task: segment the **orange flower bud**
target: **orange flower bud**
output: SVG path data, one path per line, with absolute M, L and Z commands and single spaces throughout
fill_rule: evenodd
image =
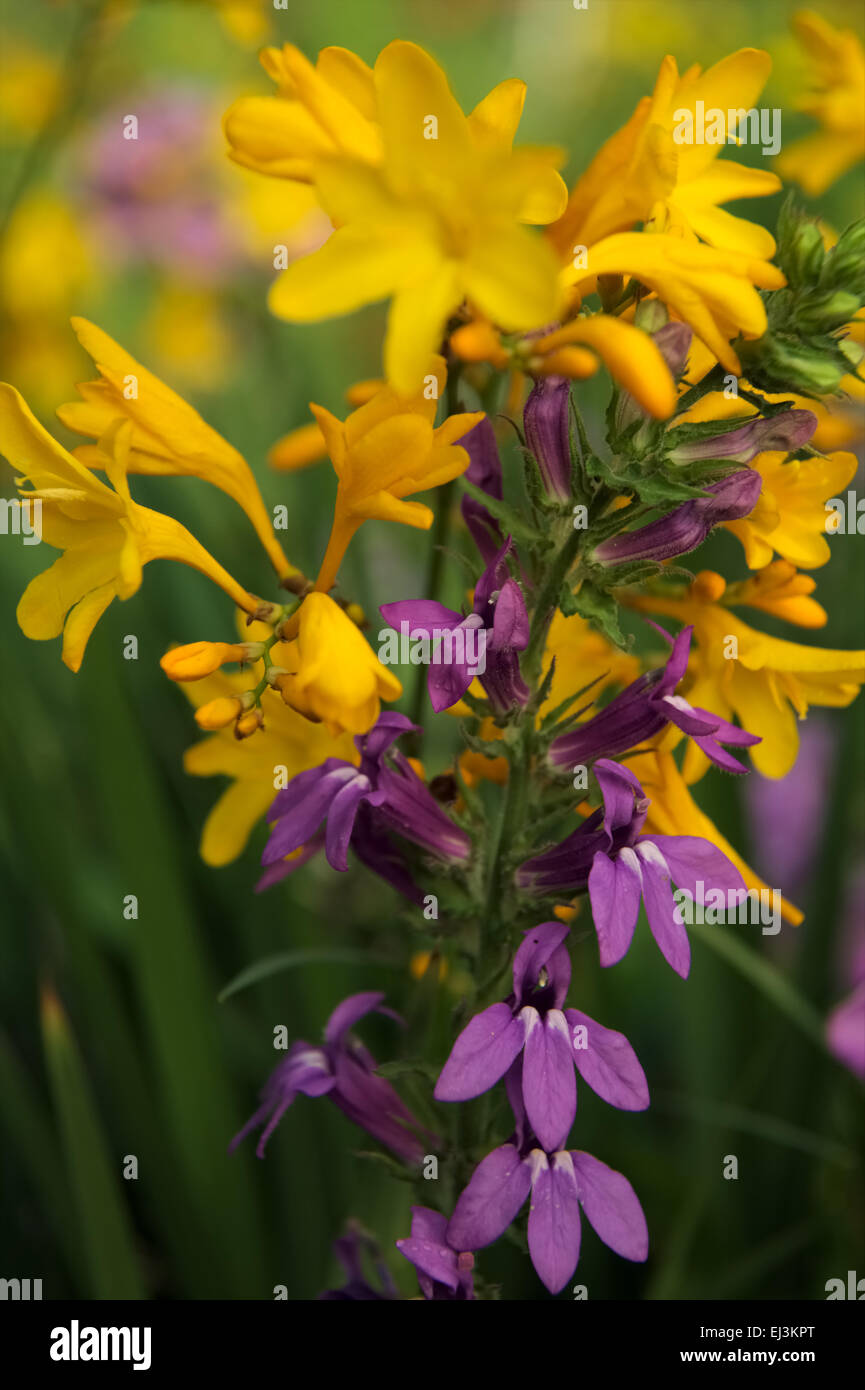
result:
M 250 736 L 263 726 L 263 716 L 260 709 L 254 708 L 241 715 L 235 725 L 234 733 L 236 738 L 241 740 Z
M 715 602 L 724 595 L 726 588 L 726 580 L 719 574 L 709 570 L 703 570 L 698 573 L 691 587 L 691 596 L 699 601 L 708 602 Z
M 182 682 L 202 679 L 214 673 L 226 662 L 241 662 L 259 659 L 264 649 L 262 643 L 230 643 L 201 641 L 176 647 L 165 653 L 160 662 L 162 669 L 170 679 Z
M 195 713 L 195 719 L 200 728 L 208 731 L 221 729 L 233 722 L 241 714 L 243 707 L 241 700 L 235 697 L 219 697 L 200 707 Z
M 453 352 L 465 362 L 488 362 L 498 369 L 505 369 L 509 363 L 509 354 L 502 346 L 499 336 L 493 327 L 487 321 L 477 320 L 457 329 L 451 336 L 450 341 Z
M 577 346 L 565 346 L 554 350 L 541 359 L 536 368 L 546 375 L 558 375 L 576 379 L 584 379 L 595 374 L 599 365 L 598 359 L 590 352 Z

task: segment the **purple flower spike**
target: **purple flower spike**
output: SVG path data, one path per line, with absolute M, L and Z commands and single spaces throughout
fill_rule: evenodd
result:
M 672 884 L 696 899 L 701 892 L 721 892 L 732 907 L 747 893 L 739 870 L 710 842 L 699 837 L 641 834 L 649 802 L 633 774 L 628 769 L 602 758 L 593 767 L 604 798 L 604 810 L 598 809 L 562 843 L 525 862 L 515 874 L 519 888 L 543 895 L 588 889 L 599 946 L 601 966 L 613 966 L 626 955 L 632 940 L 641 902 L 645 905 L 651 932 L 667 963 L 684 979 L 690 971 L 690 944 L 680 909 L 673 898 Z
M 361 757 L 359 766 L 331 757 L 318 766 L 296 775 L 276 797 L 267 815 L 274 826 L 261 860 L 268 870 L 258 885 L 262 889 L 293 871 L 299 862 L 285 857 L 304 847 L 304 860 L 321 843 L 320 824 L 327 819 L 324 844 L 327 860 L 334 869 L 346 871 L 349 845 L 374 870 L 411 898 L 418 894 L 391 837 L 394 832 L 440 859 L 455 862 L 467 859 L 472 845 L 468 835 L 451 821 L 402 753 L 391 747 L 400 734 L 418 727 L 400 713 L 383 713 L 368 734 L 354 738 Z
M 561 1150 L 550 1152 L 533 1145 L 530 1139 L 520 1146 L 514 1141 L 497 1148 L 481 1162 L 459 1198 L 446 1232 L 451 1247 L 480 1249 L 496 1241 L 510 1225 L 531 1193 L 528 1233 L 529 1253 L 538 1276 L 552 1294 L 558 1293 L 573 1275 L 579 1260 L 581 1237 L 580 1207 L 601 1240 L 622 1257 L 637 1262 L 648 1258 L 648 1231 L 641 1206 L 628 1179 L 586 1152 Z
M 470 482 L 498 501 L 503 499 L 503 483 L 501 463 L 493 427 L 488 417 L 484 417 L 460 442 L 469 454 L 470 464 L 464 476 Z M 486 565 L 492 561 L 504 541 L 499 524 L 481 502 L 464 494 L 461 505 L 463 517 Z
M 426 1300 L 470 1300 L 474 1298 L 474 1288 L 472 1272 L 474 1261 L 472 1252 L 457 1250 L 449 1244 L 447 1237 L 448 1220 L 444 1215 L 422 1206 L 412 1206 L 411 1237 L 396 1241 L 397 1248 L 416 1268 L 421 1289 Z
M 676 463 L 686 463 L 708 459 L 728 460 L 733 462 L 748 463 L 759 453 L 770 451 L 792 452 L 809 442 L 817 427 L 817 417 L 808 410 L 794 409 L 765 418 L 759 417 L 734 430 L 705 439 L 696 440 L 676 446 L 669 454 L 669 458 Z
M 638 1110 L 650 1103 L 643 1069 L 625 1036 L 605 1028 L 577 1010 L 562 1010 L 571 976 L 570 960 L 564 943 L 569 929 L 561 922 L 547 922 L 529 930 L 513 959 L 513 993 L 502 1003 L 495 1004 L 474 1017 L 457 1039 L 433 1092 L 439 1101 L 464 1101 L 481 1095 L 507 1074 L 509 1086 L 525 1109 L 531 1128 L 548 1151 L 564 1143 L 576 1116 L 577 1096 L 574 1066 L 592 1089 L 617 1108 Z
M 262 1104 L 228 1146 L 232 1152 L 249 1133 L 262 1124 L 264 1128 L 255 1152 L 263 1159 L 267 1140 L 298 1094 L 316 1098 L 326 1095 L 353 1121 L 409 1165 L 420 1164 L 426 1150 L 413 1131 L 421 1128 L 388 1081 L 375 1075 L 376 1061 L 367 1050 L 349 1031 L 361 1018 L 374 1011 L 398 1019 L 391 1009 L 382 1007 L 383 993 L 369 992 L 350 996 L 337 1007 L 326 1024 L 324 1045 L 316 1047 L 302 1041 L 295 1042 L 269 1077 L 262 1092 Z
M 527 400 L 524 413 L 525 443 L 537 461 L 546 492 L 554 499 L 566 502 L 571 496 L 570 408 L 570 382 L 567 378 L 552 376 L 537 380 Z
M 506 559 L 513 545 L 509 536 L 490 562 L 476 585 L 472 613 L 465 617 L 432 600 L 405 600 L 382 605 L 380 610 L 385 620 L 413 641 L 426 641 L 430 651 L 428 687 L 433 708 L 438 712 L 452 706 L 464 695 L 477 675 L 494 707 L 502 712 L 526 703 L 531 693 L 520 675 L 518 653 L 529 644 L 529 621 L 521 587 L 510 575 Z
M 640 528 L 619 534 L 600 544 L 593 553 L 593 559 L 604 564 L 618 564 L 642 560 L 665 561 L 695 550 L 705 539 L 711 530 L 720 523 L 745 517 L 755 508 L 762 486 L 762 478 L 755 470 L 743 469 L 704 489 L 709 496 L 694 498 L 684 503 L 668 515 Z
M 687 670 L 693 626 L 683 628 L 674 641 L 662 627 L 652 624 L 673 649 L 665 666 L 646 673 L 633 682 L 589 720 L 552 741 L 547 756 L 551 767 L 570 771 L 577 765 L 588 765 L 600 757 L 609 758 L 622 754 L 653 738 L 671 722 L 690 737 L 716 766 L 733 773 L 744 773 L 748 770 L 722 746 L 750 747 L 760 742 L 760 738 L 699 707 L 694 707 L 674 692 Z

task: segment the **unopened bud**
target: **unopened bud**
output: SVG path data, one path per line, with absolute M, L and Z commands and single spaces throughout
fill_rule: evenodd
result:
M 182 682 L 200 680 L 214 673 L 224 664 L 230 662 L 242 662 L 259 659 L 265 649 L 262 643 L 230 643 L 202 641 L 172 648 L 161 658 L 160 665 L 170 679 Z
M 254 734 L 263 724 L 263 716 L 259 707 L 243 713 L 237 720 L 234 730 L 235 738 L 242 740 Z
M 243 707 L 241 700 L 235 697 L 221 697 L 208 702 L 197 710 L 195 714 L 195 719 L 200 728 L 210 731 L 226 727 L 233 722 L 241 714 Z

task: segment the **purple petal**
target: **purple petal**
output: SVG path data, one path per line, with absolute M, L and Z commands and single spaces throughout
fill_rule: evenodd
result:
M 348 997 L 339 1004 L 328 1019 L 324 1034 L 326 1042 L 333 1044 L 340 1044 L 344 1036 L 361 1018 L 374 1011 L 378 1011 L 385 996 L 382 992 L 361 992 Z
M 409 637 L 428 636 L 433 629 L 448 629 L 459 625 L 462 621 L 462 615 L 433 600 L 419 599 L 398 601 L 382 605 L 379 610 L 386 621 L 398 630 L 402 622 L 409 623 Z
M 510 1005 L 498 1002 L 475 1016 L 457 1038 L 435 1086 L 434 1097 L 441 1101 L 461 1101 L 471 1099 L 490 1089 L 505 1073 L 521 1050 L 525 1039 L 524 1025 L 514 1018 Z
M 733 892 L 744 895 L 747 890 L 740 871 L 713 843 L 700 837 L 650 834 L 641 836 L 637 842 L 637 848 L 649 841 L 657 847 L 675 884 L 689 893 L 693 899 L 698 896 L 697 883 L 702 881 L 705 891 L 712 889 L 726 893 Z
M 328 863 L 335 870 L 344 872 L 348 869 L 347 853 L 359 805 L 367 798 L 374 804 L 380 793 L 369 793 L 369 781 L 364 777 L 357 777 L 346 783 L 333 799 L 328 812 L 325 846 Z
M 523 1098 L 531 1128 L 545 1149 L 550 1152 L 563 1144 L 573 1124 L 577 1106 L 576 1083 L 572 1042 L 565 1017 L 558 1009 L 552 1009 L 542 1019 L 534 1008 L 526 1007 L 520 1013 L 527 1029 L 523 1063 Z
M 643 1110 L 649 1105 L 649 1092 L 644 1072 L 632 1047 L 624 1035 L 604 1027 L 579 1010 L 567 1009 L 565 1015 L 573 1045 L 573 1057 L 581 1078 L 599 1095 L 610 1104 L 624 1110 Z M 586 1029 L 586 1047 L 576 1047 L 575 1029 L 579 1026 Z
M 630 1183 L 622 1174 L 583 1151 L 571 1151 L 579 1198 L 587 1219 L 603 1242 L 622 1257 L 635 1261 L 644 1261 L 648 1254 L 648 1230 L 642 1208 Z
M 602 757 L 595 762 L 593 770 L 601 790 L 604 802 L 604 827 L 612 837 L 615 830 L 630 824 L 635 814 L 635 798 L 644 803 L 645 797 L 643 789 L 633 772 L 625 766 Z
M 353 784 L 359 788 L 361 797 L 371 790 L 371 784 L 353 765 L 336 760 L 328 760 L 337 764 L 314 782 L 307 784 L 308 790 L 280 816 L 273 828 L 262 856 L 262 863 L 266 866 L 276 862 L 300 847 L 313 836 L 334 800 L 347 784 Z M 295 778 L 283 791 L 289 792 L 300 778 Z
M 528 1196 L 532 1181 L 530 1165 L 521 1160 L 519 1152 L 512 1144 L 506 1144 L 494 1150 L 479 1164 L 459 1198 L 447 1229 L 447 1241 L 455 1250 L 477 1250 L 494 1242 L 512 1222 Z
M 579 1258 L 581 1230 L 577 1185 L 571 1157 L 568 1152 L 553 1153 L 551 1163 L 541 1150 L 533 1150 L 529 1157 L 533 1167 L 534 1178 L 528 1228 L 528 1244 L 533 1265 L 541 1280 L 551 1293 L 557 1294 L 574 1274 Z
M 690 945 L 687 932 L 679 917 L 673 896 L 668 868 L 664 855 L 655 843 L 640 839 L 636 851 L 640 861 L 643 881 L 643 896 L 650 928 L 662 954 L 672 969 L 683 978 L 687 978 L 690 967 Z
M 416 1268 L 430 1279 L 456 1291 L 459 1283 L 456 1252 L 447 1245 L 446 1237 L 447 1219 L 441 1214 L 420 1206 L 413 1206 L 410 1238 L 395 1241 L 397 1248 Z
M 630 946 L 637 920 L 642 892 L 642 877 L 638 860 L 633 850 L 624 847 L 613 860 L 600 850 L 594 857 L 588 880 L 589 893 L 599 946 L 600 962 L 603 967 L 614 965 L 624 957 Z
M 537 983 L 541 970 L 546 967 L 569 934 L 568 926 L 558 920 L 539 924 L 527 931 L 514 957 L 513 972 L 514 992 L 518 1000 L 522 1000 Z
M 526 606 L 521 589 L 514 579 L 510 578 L 502 586 L 495 604 L 493 619 L 493 635 L 495 648 L 499 650 L 506 648 L 522 650 L 528 645 L 530 631 Z

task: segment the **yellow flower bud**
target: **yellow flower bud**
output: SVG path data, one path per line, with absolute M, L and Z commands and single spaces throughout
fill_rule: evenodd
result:
M 241 714 L 243 707 L 241 700 L 235 697 L 220 697 L 210 701 L 198 709 L 195 713 L 196 723 L 203 729 L 210 731 L 223 728 L 230 724 Z
M 235 737 L 240 740 L 244 739 L 250 736 L 263 726 L 263 716 L 260 708 L 254 708 L 245 713 L 237 720 L 234 730 Z
M 241 662 L 258 659 L 263 651 L 263 643 L 233 643 L 201 641 L 176 647 L 165 653 L 160 662 L 162 669 L 170 679 L 181 682 L 199 680 L 211 675 L 227 662 Z

